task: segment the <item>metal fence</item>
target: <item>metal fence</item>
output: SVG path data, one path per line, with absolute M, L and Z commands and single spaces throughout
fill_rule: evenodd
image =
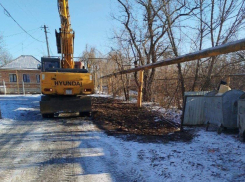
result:
M 245 142 L 245 99 L 241 99 L 243 100 L 239 100 L 238 103 L 238 115 L 237 124 L 239 128 L 239 134 L 240 138 L 242 138 Z
M 27 83 L 23 82 L 14 84 L 12 83 L 5 82 L 3 81 L 1 85 L 0 83 L 0 94 L 5 94 L 3 95 L 10 94 L 40 94 L 41 92 L 40 84 L 38 83 Z

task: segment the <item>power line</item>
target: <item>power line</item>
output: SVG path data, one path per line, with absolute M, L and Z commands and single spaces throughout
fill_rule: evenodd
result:
M 20 45 L 28 41 L 30 40 L 28 39 L 34 40 L 32 39 L 28 36 L 28 37 L 25 36 L 27 36 L 28 35 L 24 36 L 23 37 L 27 37 L 22 40 L 22 41 L 18 43 L 11 46 L 10 47 L 8 50 L 11 50 Z M 38 40 L 40 37 L 42 36 L 38 37 Z M 37 31 L 36 29 L 35 33 Z M 36 41 L 35 39 L 34 41 Z M 23 33 L 24 33 L 24 32 L 23 31 Z M 5 36 L 4 37 L 5 39 Z
M 0 4 L 4 10 L 5 15 L 11 18 L 24 32 L 28 35 L 35 40 L 39 42 L 44 42 L 42 41 L 41 41 L 35 38 L 24 29 L 11 15 L 4 6 L 0 3 Z
M 25 8 L 25 9 L 21 7 L 19 3 L 16 1 L 17 2 L 13 2 L 18 5 L 18 6 L 22 11 L 26 13 L 27 16 L 29 13 L 29 17 L 31 17 L 35 19 L 39 22 L 40 22 L 39 19 L 36 18 L 31 11 L 27 8 Z M 24 3 L 24 1 L 22 1 L 21 4 L 25 5 L 22 7 L 27 7 Z
M 27 39 L 26 39 L 22 41 L 17 44 L 15 44 L 15 45 L 10 47 L 8 50 L 11 50 L 24 43 L 30 40 L 29 39 L 28 37 Z
M 3 37 L 5 38 L 10 37 L 21 34 L 26 33 L 24 32 L 20 32 L 18 33 L 13 34 L 5 36 Z M 36 32 L 35 30 L 37 30 L 41 28 L 37 28 L 35 29 L 29 30 L 26 32 L 31 32 L 35 31 Z
M 11 50 L 15 48 L 24 43 L 28 42 L 30 39 L 30 37 L 28 37 L 26 38 L 22 41 L 14 45 L 10 46 L 11 47 L 7 49 L 10 50 Z M 38 39 L 43 36 L 44 35 L 40 35 L 38 38 Z M 36 40 L 33 40 L 34 43 Z
M 25 46 L 20 49 L 14 52 L 18 52 L 21 51 L 21 50 L 26 48 L 33 44 L 35 41 L 35 40 L 31 42 Z M 43 36 L 42 34 L 39 38 Z M 25 42 L 20 43 L 23 44 Z

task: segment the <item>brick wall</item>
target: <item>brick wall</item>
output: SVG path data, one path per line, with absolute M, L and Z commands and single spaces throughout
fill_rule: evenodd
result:
M 40 85 L 37 81 L 36 75 L 40 75 L 40 70 L 0 70 L 0 94 L 4 94 L 3 80 L 4 82 L 5 80 L 6 90 L 7 94 L 23 94 L 23 90 L 26 94 L 30 93 L 31 94 L 39 93 L 41 92 Z M 23 88 L 23 74 L 28 74 L 30 77 L 30 82 L 24 82 L 24 90 Z M 10 82 L 10 74 L 16 74 L 18 79 L 17 78 L 16 82 Z

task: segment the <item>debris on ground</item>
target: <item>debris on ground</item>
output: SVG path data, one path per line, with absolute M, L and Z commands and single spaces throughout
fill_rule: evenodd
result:
M 109 134 L 113 135 L 122 134 L 128 134 L 146 136 L 156 136 L 154 137 L 160 136 L 166 139 L 175 141 L 178 140 L 190 141 L 193 137 L 193 133 L 187 131 L 185 132 L 180 132 L 180 125 L 173 121 L 164 118 L 161 112 L 157 111 L 153 111 L 143 107 L 139 109 L 135 103 L 126 103 L 121 101 L 123 100 L 118 100 L 106 97 L 93 97 L 92 99 L 93 121 L 98 127 L 104 130 Z

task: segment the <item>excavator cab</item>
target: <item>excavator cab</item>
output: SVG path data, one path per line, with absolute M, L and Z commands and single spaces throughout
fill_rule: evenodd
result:
M 48 69 L 52 69 L 61 68 L 61 62 L 60 58 L 50 58 L 42 57 L 41 60 L 41 66 L 42 64 L 41 68 L 42 72 L 46 72 L 50 70 Z

